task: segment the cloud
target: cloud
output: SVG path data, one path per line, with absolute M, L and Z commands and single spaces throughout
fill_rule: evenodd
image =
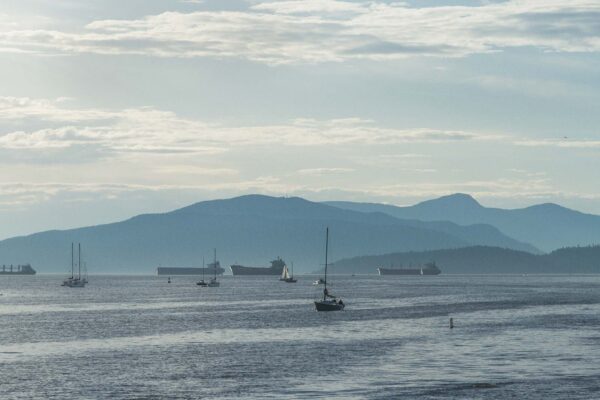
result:
M 0 50 L 44 53 L 70 53 L 129 54 L 159 57 L 189 57 L 238 58 L 269 64 L 339 62 L 354 59 L 385 60 L 419 56 L 462 57 L 472 54 L 497 52 L 507 48 L 532 47 L 545 51 L 564 52 L 598 52 L 600 48 L 600 3 L 593 0 L 516 0 L 468 5 L 418 7 L 399 2 L 385 3 L 372 1 L 358 2 L 327 0 L 284 1 L 260 2 L 240 11 L 225 11 L 167 12 L 138 19 L 93 21 L 78 32 L 67 32 L 45 29 L 24 29 L 14 26 L 0 32 Z
M 48 160 L 52 162 L 69 161 L 91 162 L 98 158 L 116 157 L 135 154 L 164 155 L 211 155 L 220 154 L 237 147 L 270 145 L 299 146 L 350 145 L 356 144 L 379 145 L 406 143 L 442 143 L 478 140 L 495 140 L 497 136 L 460 131 L 427 129 L 397 129 L 380 127 L 372 121 L 356 118 L 322 120 L 310 119 L 296 119 L 284 124 L 251 126 L 228 126 L 180 117 L 173 112 L 144 107 L 114 111 L 98 109 L 68 108 L 68 101 L 58 99 L 0 98 L 0 151 L 5 162 L 17 160 Z M 28 125 L 37 127 L 47 125 L 51 127 L 27 129 Z M 32 153 L 30 157 L 25 156 L 27 151 Z
M 215 198 L 217 193 L 229 193 L 233 196 L 242 193 L 259 193 L 270 194 L 295 193 L 302 190 L 304 186 L 283 182 L 277 177 L 265 175 L 249 179 L 238 179 L 230 181 L 224 181 L 214 180 L 208 183 L 196 184 L 145 184 L 102 182 L 89 183 L 75 182 L 0 182 L 0 211 L 3 209 L 8 210 L 46 202 L 59 198 L 61 202 L 68 201 L 76 201 L 99 202 L 140 195 L 144 198 L 160 192 L 181 195 L 191 193 L 201 194 L 205 197 Z M 219 173 L 224 172 L 227 176 L 230 171 L 217 171 Z
M 302 169 L 298 170 L 298 174 L 303 175 L 310 175 L 319 176 L 331 174 L 346 173 L 356 171 L 352 168 L 345 168 L 341 167 L 327 168 L 321 167 L 323 168 L 310 168 Z

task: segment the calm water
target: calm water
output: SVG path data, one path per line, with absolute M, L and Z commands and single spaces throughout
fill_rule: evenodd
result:
M 600 276 L 445 276 L 433 277 L 335 277 L 334 292 L 343 296 L 348 309 L 335 313 L 315 313 L 312 303 L 318 289 L 310 285 L 315 277 L 301 277 L 297 285 L 278 282 L 276 277 L 245 278 L 223 277 L 221 288 L 198 288 L 191 277 L 175 277 L 170 286 L 163 277 L 92 276 L 86 289 L 60 288 L 61 276 L 0 277 L 0 399 L 73 399 L 248 398 L 297 399 L 315 398 L 492 399 L 520 398 L 543 399 L 600 399 Z M 448 329 L 449 316 L 454 317 L 455 329 Z

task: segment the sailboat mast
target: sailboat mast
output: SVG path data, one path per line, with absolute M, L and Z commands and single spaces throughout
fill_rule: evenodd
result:
M 213 263 L 214 271 L 214 278 L 216 281 L 216 274 L 217 276 L 216 269 L 217 262 L 216 253 L 216 248 L 214 248 L 214 265 Z
M 327 282 L 327 278 L 328 258 L 328 237 L 329 229 L 327 226 L 326 231 L 326 239 L 325 266 L 324 288 L 324 300 L 326 300 Z
M 203 255 L 202 275 L 202 281 L 204 281 L 205 267 L 205 259 Z
M 79 242 L 78 247 L 78 278 L 81 279 L 81 245 Z
M 75 277 L 74 276 L 74 244 L 72 241 L 71 252 L 71 263 L 72 271 L 71 278 Z

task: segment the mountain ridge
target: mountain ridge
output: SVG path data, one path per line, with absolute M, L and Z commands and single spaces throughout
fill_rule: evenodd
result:
M 299 198 L 287 198 L 256 195 L 250 195 L 227 199 L 198 202 L 182 208 L 164 213 L 143 214 L 118 222 L 66 230 L 52 230 L 0 241 L 0 263 L 15 264 L 29 262 L 41 272 L 64 271 L 69 263 L 70 242 L 82 242 L 90 271 L 115 272 L 152 272 L 159 264 L 175 266 L 197 266 L 203 255 L 216 246 L 223 266 L 234 263 L 268 265 L 268 261 L 279 255 L 289 262 L 294 260 L 299 272 L 303 269 L 309 271 L 321 262 L 324 228 L 329 225 L 332 230 L 332 249 L 338 257 L 406 250 L 420 250 L 466 246 L 489 240 L 519 248 L 531 248 L 527 244 L 516 241 L 491 228 L 467 227 L 446 223 L 399 220 L 385 213 L 366 213 L 343 209 Z
M 592 245 L 600 243 L 600 216 L 580 212 L 552 203 L 544 203 L 516 209 L 503 209 L 483 206 L 468 194 L 455 194 L 421 202 L 411 206 L 397 206 L 388 204 L 339 201 L 324 202 L 327 204 L 362 212 L 380 211 L 401 219 L 415 219 L 423 221 L 449 221 L 460 225 L 487 224 L 495 227 L 504 234 L 521 242 L 529 243 L 545 252 L 551 251 L 565 246 Z

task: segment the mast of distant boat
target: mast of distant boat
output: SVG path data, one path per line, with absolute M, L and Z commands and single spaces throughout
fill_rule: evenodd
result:
M 81 245 L 82 244 L 78 243 L 78 279 L 81 280 Z
M 202 282 L 204 282 L 205 274 L 205 259 L 203 255 L 203 259 L 202 274 Z
M 216 268 L 217 263 L 216 252 L 216 248 L 214 248 L 214 262 L 213 266 L 214 270 L 214 281 L 216 282 L 217 278 L 216 280 L 217 275 Z
M 329 229 L 327 226 L 326 233 L 326 239 L 325 266 L 324 285 L 324 289 L 323 293 L 324 295 L 323 300 L 325 301 L 327 298 L 327 277 L 328 257 L 328 237 Z
M 72 246 L 71 251 L 72 249 L 71 256 L 72 271 L 71 278 L 72 280 L 74 277 L 74 244 L 72 241 Z

